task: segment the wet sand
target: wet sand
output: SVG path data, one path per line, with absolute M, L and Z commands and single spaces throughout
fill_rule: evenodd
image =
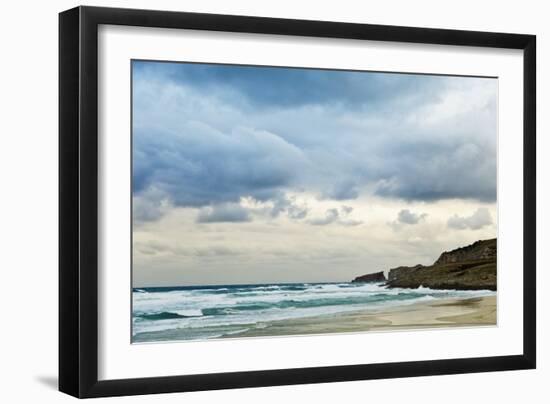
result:
M 333 315 L 320 316 L 262 323 L 257 327 L 238 334 L 227 335 L 222 338 L 237 338 L 263 336 L 299 335 L 333 333 L 344 333 L 377 330 L 461 327 L 474 326 L 485 326 L 496 325 L 496 296 L 462 299 L 449 299 L 401 306 L 380 310 L 365 310 Z

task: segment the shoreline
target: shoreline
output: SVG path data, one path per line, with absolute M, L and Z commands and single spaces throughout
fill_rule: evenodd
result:
M 275 321 L 263 323 L 261 327 L 252 328 L 236 334 L 224 335 L 215 339 L 279 336 L 291 336 L 332 333 L 344 333 L 414 329 L 463 327 L 474 326 L 493 326 L 497 324 L 496 309 L 496 296 L 486 296 L 462 299 L 451 298 L 381 309 L 370 309 L 336 314 Z

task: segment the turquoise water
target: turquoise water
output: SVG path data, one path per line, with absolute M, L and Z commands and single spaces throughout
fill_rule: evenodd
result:
M 415 289 L 386 288 L 384 284 L 364 283 L 295 283 L 289 284 L 237 285 L 148 288 L 137 288 L 133 290 L 133 342 L 143 342 L 209 339 L 238 334 L 253 328 L 264 328 L 268 322 L 324 315 L 337 315 L 341 313 L 369 309 L 375 310 L 401 305 L 446 298 L 463 298 L 493 295 L 492 291 L 474 291 L 434 290 L 422 287 Z

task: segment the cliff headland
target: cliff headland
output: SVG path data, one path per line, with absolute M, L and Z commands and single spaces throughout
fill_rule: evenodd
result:
M 387 281 L 383 271 L 357 277 L 352 282 L 386 282 L 387 287 L 412 288 L 417 288 L 421 286 L 437 289 L 478 290 L 486 289 L 495 291 L 497 287 L 496 275 L 497 265 L 497 238 L 486 240 L 479 240 L 470 245 L 443 252 L 433 264 L 428 266 L 421 265 L 409 266 L 402 266 L 389 269 Z

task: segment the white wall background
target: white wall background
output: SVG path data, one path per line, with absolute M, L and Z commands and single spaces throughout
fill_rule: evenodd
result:
M 0 381 L 0 400 L 8 403 L 31 402 L 62 403 L 72 399 L 56 391 L 57 375 L 57 17 L 57 13 L 80 3 L 62 0 L 54 3 L 34 1 L 5 2 L 2 7 L 0 81 L 1 114 L 0 119 L 0 277 Z M 185 399 L 187 403 L 233 402 L 246 403 L 314 402 L 318 403 L 351 402 L 463 403 L 468 402 L 547 402 L 548 393 L 543 383 L 550 381 L 550 329 L 547 309 L 550 305 L 550 277 L 545 269 L 550 262 L 550 234 L 544 229 L 550 222 L 545 207 L 550 204 L 550 192 L 547 175 L 550 165 L 543 152 L 550 148 L 550 140 L 544 135 L 550 131 L 550 120 L 545 112 L 550 108 L 550 59 L 550 26 L 545 2 L 532 0 L 518 2 L 486 1 L 389 0 L 372 2 L 345 0 L 324 3 L 293 0 L 266 1 L 250 0 L 124 1 L 89 1 L 88 5 L 160 9 L 399 25 L 509 32 L 530 33 L 538 35 L 538 280 L 538 370 L 494 373 L 267 388 L 120 398 L 109 399 L 110 402 L 146 403 L 175 403 Z

